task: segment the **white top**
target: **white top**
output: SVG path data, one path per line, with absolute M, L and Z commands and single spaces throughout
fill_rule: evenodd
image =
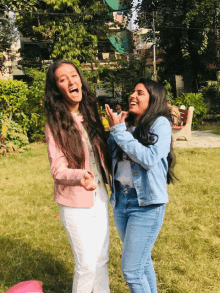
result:
M 91 171 L 93 174 L 94 175 L 96 184 L 98 184 L 103 181 L 102 175 L 101 168 L 99 161 L 94 152 L 90 141 L 86 130 L 85 129 L 82 123 L 81 122 L 82 127 L 82 131 L 86 141 L 89 152 L 90 163 Z M 79 112 L 75 113 L 72 114 L 76 116 L 79 115 Z M 84 138 L 81 139 L 84 140 Z
M 115 175 L 115 180 L 120 181 L 121 184 L 124 185 L 129 185 L 129 187 L 134 187 L 134 183 L 133 181 L 131 169 L 130 162 L 129 160 L 125 160 L 123 161 L 119 161 L 118 163 L 118 167 L 117 171 Z
M 115 180 L 119 181 L 122 185 L 127 185 L 132 188 L 134 188 L 134 184 L 131 169 L 130 160 L 128 160 L 128 156 L 127 154 L 123 152 L 123 160 L 118 162 L 117 170 L 115 176 Z M 132 132 L 134 131 L 135 127 L 131 127 L 127 129 L 127 131 Z

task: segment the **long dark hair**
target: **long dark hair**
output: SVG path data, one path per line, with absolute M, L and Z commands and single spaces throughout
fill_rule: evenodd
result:
M 137 126 L 134 132 L 134 137 L 138 139 L 139 142 L 146 146 L 155 144 L 158 139 L 157 135 L 151 131 L 151 127 L 157 118 L 161 116 L 166 117 L 170 122 L 170 116 L 169 111 L 167 105 L 166 91 L 164 87 L 158 83 L 149 79 L 145 78 L 140 78 L 136 84 L 136 85 L 140 83 L 144 85 L 148 92 L 150 96 L 149 105 L 145 112 L 141 117 L 138 122 Z M 173 183 L 177 178 L 174 173 L 174 167 L 176 163 L 176 157 L 175 153 L 173 149 L 173 144 L 171 139 L 170 151 L 167 158 L 168 162 L 168 167 L 167 182 L 168 184 Z M 134 125 L 134 117 L 130 112 L 126 122 L 128 123 L 128 127 Z
M 100 149 L 105 160 L 105 166 L 109 169 L 107 161 L 107 145 L 104 128 L 101 122 L 97 107 L 97 101 L 88 84 L 76 66 L 68 60 L 58 60 L 49 66 L 46 78 L 45 95 L 45 114 L 47 119 L 47 123 L 53 135 L 55 142 L 65 156 L 68 162 L 70 168 L 82 169 L 85 168 L 85 154 L 83 148 L 81 136 L 68 107 L 56 84 L 55 75 L 55 70 L 64 64 L 72 65 L 76 70 L 80 77 L 82 84 L 82 99 L 79 105 L 79 111 L 82 113 L 84 120 L 83 124 L 88 134 L 92 146 L 96 154 L 98 154 L 98 149 Z

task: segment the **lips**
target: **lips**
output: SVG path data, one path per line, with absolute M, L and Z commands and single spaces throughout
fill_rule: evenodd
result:
M 78 88 L 75 87 L 69 90 L 70 93 L 77 92 L 79 91 Z
M 132 105 L 137 105 L 139 103 L 137 101 L 133 100 L 131 100 L 129 104 Z

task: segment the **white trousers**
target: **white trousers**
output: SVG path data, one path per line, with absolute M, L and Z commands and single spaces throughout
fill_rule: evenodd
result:
M 99 184 L 95 192 L 94 206 L 90 208 L 75 208 L 59 205 L 58 204 L 62 224 L 66 229 L 67 235 L 74 255 L 75 265 L 75 272 L 73 282 L 72 293 L 110 293 L 107 262 L 108 264 L 109 232 L 108 205 L 108 196 L 105 188 L 103 184 Z

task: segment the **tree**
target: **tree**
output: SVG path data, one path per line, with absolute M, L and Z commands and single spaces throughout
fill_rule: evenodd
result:
M 0 71 L 3 72 L 6 70 L 5 63 L 6 60 L 14 59 L 11 53 L 11 47 L 13 43 L 17 40 L 17 35 L 15 29 L 14 20 L 13 15 L 9 15 L 11 14 L 6 12 L 8 8 L 0 2 Z
M 33 0 L 27 1 L 23 0 L 19 1 L 5 0 L 9 8 L 16 10 L 16 24 L 18 29 L 24 37 L 30 39 L 41 47 L 41 50 L 36 50 L 34 55 L 30 56 L 30 52 L 21 51 L 23 58 L 23 63 L 30 63 L 40 65 L 44 59 L 54 59 L 63 58 L 74 61 L 77 65 L 84 62 L 93 62 L 97 53 L 97 47 L 98 37 L 106 33 L 109 29 L 108 22 L 112 20 L 112 16 L 109 12 L 107 5 L 97 0 L 93 0 L 89 1 L 85 0 Z
M 217 70 L 220 66 L 218 41 L 219 43 L 220 15 L 220 4 L 219 0 L 162 0 L 155 1 L 149 0 L 143 0 L 141 6 L 139 21 L 139 26 L 151 28 L 152 16 L 152 12 L 156 11 L 155 23 L 156 27 L 156 31 L 160 31 L 160 35 L 159 46 L 164 49 L 163 62 L 160 66 L 160 70 L 159 74 L 162 79 L 167 79 L 172 75 L 183 75 L 186 92 L 197 92 L 201 82 L 210 78 L 211 74 Z M 210 69 L 210 65 L 212 65 L 213 70 Z
M 132 55 L 128 54 L 124 54 L 121 59 L 115 60 L 114 67 L 108 68 L 108 67 L 103 71 L 101 75 L 103 83 L 108 89 L 113 91 L 114 98 L 117 98 L 117 92 L 119 95 L 123 102 L 123 104 L 127 104 L 127 100 L 134 88 L 135 83 L 137 82 L 140 77 L 146 77 L 151 79 L 152 75 L 150 69 L 146 67 L 146 60 L 148 56 L 148 53 L 141 58 L 138 58 Z

